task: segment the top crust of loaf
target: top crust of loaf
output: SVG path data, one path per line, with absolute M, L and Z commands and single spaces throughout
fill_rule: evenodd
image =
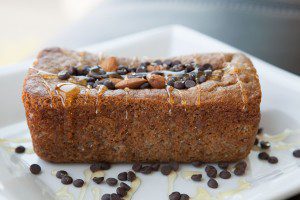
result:
M 185 106 L 217 105 L 224 105 L 238 107 L 245 111 L 249 107 L 259 107 L 261 99 L 261 91 L 258 76 L 252 62 L 244 55 L 240 53 L 210 53 L 208 54 L 195 54 L 170 58 L 172 60 L 180 60 L 184 63 L 193 61 L 198 64 L 202 65 L 206 63 L 210 63 L 214 69 L 219 69 L 223 71 L 222 77 L 218 80 L 210 80 L 191 88 L 184 90 L 178 90 L 174 89 L 172 92 L 175 106 L 181 106 L 183 98 L 186 102 Z M 63 106 L 61 98 L 57 97 L 53 92 L 57 84 L 67 82 L 60 80 L 55 76 L 58 72 L 71 66 L 81 66 L 87 65 L 94 66 L 99 64 L 103 60 L 109 57 L 101 54 L 94 54 L 86 52 L 79 52 L 58 48 L 49 48 L 41 51 L 33 65 L 29 70 L 24 82 L 23 93 L 23 102 L 25 96 L 40 100 L 43 107 L 50 107 L 42 102 L 56 101 L 55 106 L 59 108 Z M 115 90 L 107 90 L 101 95 L 104 97 L 124 99 L 125 95 L 127 99 L 146 99 L 150 101 L 154 101 L 165 104 L 169 102 L 170 95 L 166 89 L 132 89 L 128 90 L 119 89 Z M 79 90 L 78 94 L 74 98 L 73 105 L 85 103 L 92 103 L 94 104 L 99 95 L 98 89 L 88 89 L 84 86 L 78 85 Z M 155 59 L 135 58 L 119 58 L 117 60 L 118 64 L 122 64 L 131 67 L 137 66 L 142 62 L 146 60 L 151 62 Z M 44 74 L 50 75 L 46 78 Z M 88 101 L 86 97 L 89 96 Z

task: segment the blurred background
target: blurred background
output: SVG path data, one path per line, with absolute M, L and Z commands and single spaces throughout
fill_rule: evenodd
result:
M 300 75 L 300 0 L 294 0 L 176 0 L 154 1 L 129 0 L 11 0 L 0 0 L 0 67 L 19 62 L 35 55 L 38 50 L 46 46 L 53 46 L 57 45 L 70 48 L 75 48 L 103 41 L 139 31 L 170 24 L 182 24 L 216 38 L 287 70 Z

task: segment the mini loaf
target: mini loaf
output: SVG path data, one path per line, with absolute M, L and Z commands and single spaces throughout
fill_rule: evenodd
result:
M 100 55 L 84 52 L 77 52 L 60 48 L 50 48 L 41 51 L 33 65 L 29 70 L 24 82 L 22 97 L 35 152 L 40 157 L 45 160 L 58 163 L 63 162 L 167 162 L 171 161 L 186 162 L 200 161 L 207 162 L 226 162 L 235 161 L 247 157 L 254 143 L 260 119 L 261 90 L 257 73 L 250 60 L 242 54 L 238 53 L 231 54 L 225 53 L 196 54 L 165 59 L 134 59 Z

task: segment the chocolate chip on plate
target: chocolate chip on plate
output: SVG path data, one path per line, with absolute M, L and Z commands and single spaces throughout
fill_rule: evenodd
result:
M 158 163 L 153 163 L 155 164 L 151 164 L 152 171 L 158 171 L 160 166 L 160 164 Z
M 261 160 L 268 160 L 269 156 L 269 154 L 265 152 L 261 152 L 258 154 L 258 158 Z
M 81 179 L 77 179 L 75 180 L 74 180 L 73 184 L 74 186 L 79 188 L 83 186 L 84 185 L 84 181 Z
M 191 178 L 192 180 L 197 182 L 201 181 L 202 177 L 202 174 L 195 174 L 191 176 Z
M 139 172 L 141 170 L 142 166 L 142 164 L 140 163 L 134 163 L 132 167 L 132 170 L 136 172 Z
M 68 173 L 67 172 L 63 170 L 60 170 L 56 172 L 56 177 L 60 179 L 64 176 L 68 175 Z
M 58 78 L 61 80 L 67 80 L 70 76 L 69 72 L 67 70 L 63 70 L 58 73 Z
M 171 162 L 170 165 L 174 171 L 178 171 L 179 167 L 179 163 L 175 162 Z
M 245 174 L 245 168 L 241 167 L 238 167 L 234 169 L 234 174 L 238 176 L 241 176 Z
M 174 88 L 179 89 L 185 89 L 185 85 L 183 81 L 175 81 L 174 84 Z
M 90 165 L 90 169 L 93 173 L 98 171 L 102 170 L 101 163 L 95 163 Z
M 189 200 L 191 198 L 186 194 L 181 194 L 180 196 L 180 200 Z
M 278 158 L 274 156 L 270 156 L 268 159 L 268 161 L 270 164 L 274 164 L 278 163 Z
M 181 195 L 180 194 L 179 192 L 172 192 L 169 196 L 169 200 L 180 200 Z
M 101 200 L 111 200 L 111 195 L 109 194 L 104 194 L 101 198 Z
M 217 172 L 216 168 L 210 165 L 207 165 L 205 169 L 206 172 L 208 177 L 212 178 L 216 178 L 217 174 Z
M 119 196 L 123 197 L 127 195 L 127 193 L 126 189 L 122 187 L 118 187 L 116 190 L 116 192 Z
M 41 167 L 37 164 L 32 164 L 30 167 L 30 171 L 31 173 L 36 175 L 40 173 L 41 171 Z
M 68 185 L 72 183 L 73 181 L 72 177 L 71 177 L 67 175 L 65 177 L 64 175 L 61 179 L 61 183 L 65 185 Z
M 118 174 L 118 179 L 121 181 L 127 181 L 127 172 L 122 172 Z
M 223 162 L 219 162 L 218 165 L 219 168 L 223 169 L 227 169 L 229 167 L 229 163 Z
M 151 166 L 143 166 L 140 171 L 141 173 L 146 174 L 151 174 L 152 170 Z
M 136 178 L 136 174 L 134 172 L 130 171 L 127 173 L 127 180 L 131 182 L 135 180 Z
M 109 186 L 113 186 L 117 185 L 118 181 L 117 179 L 113 178 L 108 178 L 107 177 L 106 182 Z
M 111 168 L 111 164 L 106 162 L 99 163 L 101 164 L 101 169 L 103 170 L 107 170 Z
M 194 167 L 201 167 L 204 163 L 200 161 L 196 161 L 191 163 Z
M 170 165 L 166 164 L 162 166 L 161 169 L 161 173 L 166 176 L 167 176 L 171 173 L 172 169 L 172 167 Z
M 193 80 L 186 80 L 185 83 L 185 87 L 188 88 L 194 87 L 196 84 Z
M 104 177 L 93 177 L 92 181 L 93 180 L 96 184 L 99 184 L 103 182 L 104 181 Z
M 258 135 L 262 133 L 263 133 L 263 128 L 259 128 L 257 134 Z
M 129 191 L 131 188 L 129 185 L 123 182 L 121 182 L 120 185 L 120 187 L 124 188 L 126 191 Z
M 297 149 L 293 151 L 293 156 L 297 158 L 300 158 L 300 149 Z
M 213 189 L 218 188 L 218 183 L 215 179 L 211 178 L 207 183 L 207 185 L 211 188 L 215 188 Z
M 222 170 L 219 174 L 219 176 L 223 179 L 229 179 L 231 177 L 231 173 L 230 172 L 226 170 Z
M 239 161 L 235 166 L 235 168 L 241 168 L 246 169 L 247 165 L 248 164 L 244 161 Z
M 255 138 L 254 145 L 258 145 L 259 141 L 258 138 Z
M 271 146 L 270 142 L 265 141 L 261 141 L 260 143 L 260 147 L 263 149 L 269 149 Z
M 118 194 L 114 193 L 112 193 L 110 197 L 111 199 L 109 200 L 122 200 L 122 199 Z
M 15 148 L 15 153 L 16 153 L 20 154 L 25 152 L 25 147 L 23 146 L 19 146 Z

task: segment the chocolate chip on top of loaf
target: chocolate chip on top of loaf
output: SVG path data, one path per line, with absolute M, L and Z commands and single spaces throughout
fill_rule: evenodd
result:
M 150 88 L 161 89 L 165 88 L 169 85 L 177 89 L 188 89 L 204 82 L 212 77 L 214 70 L 212 65 L 208 63 L 201 65 L 197 64 L 193 61 L 186 63 L 182 63 L 178 60 L 163 60 L 165 61 L 157 60 L 153 62 L 142 62 L 138 67 L 119 65 L 115 57 L 108 57 L 101 65 L 93 66 L 71 66 L 66 70 L 58 71 L 58 78 L 61 80 L 69 80 L 74 82 L 74 76 L 80 76 L 81 80 L 85 80 L 85 85 L 91 88 L 97 88 L 97 86 L 102 85 L 106 86 L 109 90 L 129 88 L 130 89 L 143 89 Z M 220 73 L 219 69 L 218 73 Z

